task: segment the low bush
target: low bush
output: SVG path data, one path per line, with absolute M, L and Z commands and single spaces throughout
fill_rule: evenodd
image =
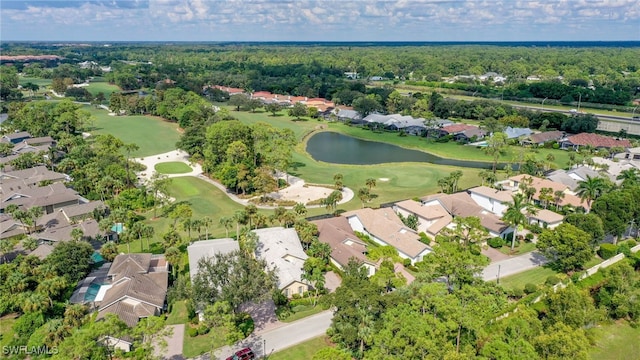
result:
M 560 280 L 557 276 L 553 275 L 550 276 L 546 278 L 545 284 L 551 286 L 558 284 L 560 281 Z
M 237 328 L 243 333 L 244 337 L 246 337 L 250 335 L 254 330 L 255 326 L 254 321 L 250 315 L 250 314 L 244 312 L 237 315 L 236 322 Z
M 532 233 L 528 233 L 525 235 L 525 239 L 527 242 L 531 242 L 534 238 L 534 234 Z
M 403 265 L 406 267 L 410 265 L 411 265 L 411 259 L 406 258 L 404 259 L 403 260 Z
M 631 251 L 631 247 L 630 247 L 628 242 L 626 242 L 618 245 L 617 250 L 617 254 L 621 253 L 628 257 L 632 255 Z
M 514 288 L 510 290 L 508 294 L 511 298 L 518 299 L 524 296 L 524 292 L 523 289 L 518 288 Z
M 187 330 L 187 335 L 188 333 L 189 337 L 196 337 L 198 334 L 198 330 L 197 328 L 189 327 Z
M 204 324 L 197 328 L 197 334 L 200 335 L 204 335 L 208 333 L 210 329 L 205 325 Z
M 602 244 L 598 250 L 597 252 L 600 257 L 605 260 L 606 260 L 614 256 L 618 253 L 618 249 L 616 245 L 610 244 Z
M 498 237 L 496 237 L 489 239 L 487 242 L 488 245 L 493 248 L 499 248 L 503 246 L 504 245 L 504 241 L 502 238 Z
M 537 291 L 538 290 L 538 286 L 535 284 L 531 283 L 527 283 L 524 287 L 524 292 L 527 294 L 531 294 Z

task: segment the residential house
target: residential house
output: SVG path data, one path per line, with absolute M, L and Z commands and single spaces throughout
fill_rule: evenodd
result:
M 278 288 L 283 292 L 285 296 L 290 297 L 294 294 L 302 294 L 309 290 L 309 285 L 302 279 L 304 262 L 308 257 L 304 251 L 301 244 L 297 233 L 294 228 L 273 227 L 254 230 L 253 231 L 258 237 L 258 243 L 256 249 L 256 257 L 265 260 L 268 267 L 275 271 L 278 279 Z
M 547 179 L 552 181 L 566 185 L 574 192 L 578 187 L 580 182 L 586 181 L 588 177 L 594 178 L 599 177 L 607 178 L 615 182 L 615 177 L 611 177 L 600 173 L 592 168 L 583 165 L 567 170 L 560 169 L 552 172 L 546 175 Z
M 531 129 L 527 128 L 516 128 L 508 126 L 504 129 L 504 133 L 506 134 L 508 140 L 509 139 L 517 139 L 531 135 L 533 132 Z
M 28 188 L 38 187 L 42 182 L 49 182 L 53 183 L 69 181 L 71 179 L 68 175 L 48 170 L 45 166 L 36 166 L 36 167 L 20 170 L 9 171 L 0 173 L 0 194 L 3 194 L 15 191 L 19 191 Z
M 513 203 L 512 192 L 492 188 L 485 186 L 480 186 L 467 190 L 470 196 L 473 201 L 484 209 L 502 218 L 502 216 L 509 206 L 510 203 Z
M 55 183 L 50 185 L 11 191 L 9 191 L 1 196 L 0 201 L 0 213 L 4 212 L 7 206 L 14 204 L 21 208 L 28 209 L 34 206 L 41 206 L 46 214 L 51 213 L 55 210 L 67 206 L 76 205 L 88 202 L 87 200 L 79 196 L 77 192 L 67 187 L 61 183 Z
M 499 183 L 504 189 L 513 191 L 517 193 L 522 191 L 520 188 L 520 183 L 535 188 L 536 191 L 532 197 L 535 202 L 540 203 L 540 190 L 543 188 L 550 188 L 552 197 L 558 191 L 562 192 L 564 196 L 558 200 L 558 206 L 567 206 L 569 205 L 578 208 L 582 207 L 588 212 L 590 209 L 589 205 L 574 193 L 569 186 L 546 179 L 540 178 L 525 174 L 519 174 Z M 557 201 L 554 199 L 553 204 Z
M 364 123 L 360 114 L 356 111 L 352 109 L 336 108 L 333 112 L 337 117 L 339 121 L 348 122 L 354 124 L 360 124 Z
M 14 144 L 18 144 L 24 140 L 32 137 L 30 133 L 25 131 L 10 133 L 3 135 L 0 139 L 0 141 Z
M 240 94 L 244 94 L 245 92 L 243 89 L 230 87 L 223 86 L 217 85 L 215 85 L 212 87 L 228 93 L 230 96 Z
M 466 130 L 477 129 L 478 129 L 478 127 L 470 125 L 465 124 L 461 124 L 457 123 L 459 124 L 454 124 L 441 127 L 438 131 L 438 137 L 441 137 L 449 135 L 455 136 L 457 134 L 461 133 Z
M 606 173 L 613 181 L 617 183 L 621 183 L 621 180 L 617 180 L 617 176 L 619 176 L 623 171 L 628 170 L 634 168 L 640 171 L 640 158 L 637 160 L 621 158 L 615 158 L 615 161 L 599 157 L 593 157 L 594 167 L 600 167 L 602 168 L 601 172 Z
M 444 228 L 452 222 L 452 216 L 439 203 L 437 204 L 427 206 L 419 202 L 412 200 L 406 200 L 395 203 L 393 209 L 400 215 L 406 217 L 413 215 L 417 217 L 418 221 L 417 232 L 423 232 L 433 239 Z
M 239 251 L 239 243 L 233 239 L 229 238 L 223 238 L 219 239 L 197 241 L 187 247 L 190 275 L 192 281 L 194 280 L 199 270 L 199 261 L 204 258 L 209 258 L 213 257 L 217 254 L 227 254 L 235 251 Z
M 161 314 L 165 308 L 165 301 L 168 283 L 168 264 L 163 255 L 153 255 L 149 253 L 137 253 L 133 254 L 121 254 L 116 256 L 107 273 L 107 286 L 101 286 L 93 302 L 99 303 L 97 320 L 102 319 L 108 314 L 115 314 L 126 324 L 130 327 L 135 326 L 140 319 Z
M 540 209 L 534 214 L 527 213 L 526 215 L 528 223 L 533 225 L 537 225 L 543 228 L 548 229 L 553 229 L 561 224 L 564 220 L 564 216 L 547 209 Z
M 639 160 L 640 162 L 640 147 L 636 147 L 634 148 L 630 148 L 626 149 L 624 153 L 618 154 L 614 157 L 629 160 Z
M 491 80 L 495 83 L 500 82 L 505 82 L 507 78 L 504 76 L 500 74 L 493 72 L 488 72 L 484 74 L 477 77 L 480 81 L 484 81 Z
M 572 149 L 577 151 L 582 146 L 590 146 L 597 149 L 602 148 L 610 149 L 614 147 L 620 147 L 626 149 L 631 147 L 630 141 L 626 139 L 616 139 L 611 137 L 590 133 L 580 133 L 580 134 L 569 136 L 564 138 L 559 141 L 561 149 Z
M 482 138 L 486 135 L 485 131 L 477 127 L 473 127 L 475 128 L 466 129 L 456 134 L 454 134 L 454 140 L 459 142 L 463 142 L 465 143 L 474 141 Z
M 369 276 L 375 274 L 376 268 L 376 263 L 368 259 L 366 255 L 367 251 L 367 244 L 358 238 L 354 233 L 348 221 L 345 217 L 340 216 L 327 219 L 312 221 L 318 228 L 318 241 L 328 244 L 331 248 L 331 262 L 339 268 L 344 270 L 351 259 L 354 259 L 362 264 L 362 267 L 365 268 Z
M 342 214 L 348 221 L 353 231 L 357 231 L 365 234 L 371 237 L 373 241 L 384 246 L 391 246 L 398 250 L 398 253 L 401 258 L 410 259 L 412 264 L 417 262 L 422 261 L 423 257 L 432 251 L 429 246 L 421 242 L 417 232 L 405 226 L 393 210 L 389 208 L 374 209 L 368 208 L 364 208 Z
M 344 72 L 345 77 L 348 79 L 355 80 L 359 78 L 360 76 L 360 74 L 356 72 Z
M 564 132 L 556 130 L 549 131 L 538 133 L 532 134 L 524 138 L 519 142 L 523 145 L 529 145 L 542 146 L 546 143 L 551 142 L 555 143 L 561 139 L 565 136 Z
M 437 194 L 431 195 L 421 198 L 422 203 L 426 206 L 441 205 L 453 218 L 460 217 L 464 218 L 471 217 L 478 217 L 482 226 L 485 228 L 491 237 L 500 237 L 504 239 L 508 234 L 514 231 L 496 215 L 490 211 L 486 210 L 475 202 L 467 192 L 460 192 L 452 194 Z M 454 226 L 453 222 L 447 226 L 453 230 Z

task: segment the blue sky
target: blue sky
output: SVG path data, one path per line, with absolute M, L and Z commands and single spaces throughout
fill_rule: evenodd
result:
M 65 1 L 49 0 L 0 0 L 0 40 L 73 41 L 378 41 L 575 41 L 640 40 L 640 0 L 383 0 L 330 0 L 85 0 Z

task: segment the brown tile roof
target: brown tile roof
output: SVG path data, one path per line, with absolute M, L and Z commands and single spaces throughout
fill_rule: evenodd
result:
M 319 233 L 318 239 L 320 242 L 330 244 L 332 251 L 331 256 L 339 265 L 346 266 L 351 258 L 355 258 L 364 263 L 375 265 L 375 263 L 369 260 L 365 254 L 367 248 L 365 243 L 360 240 L 353 232 L 346 218 L 341 216 L 332 218 L 314 221 L 311 222 L 317 225 Z
M 477 129 L 477 127 L 465 124 L 454 124 L 452 125 L 445 126 L 440 129 L 440 130 L 446 132 L 450 134 L 453 134 L 462 132 L 466 130 L 475 129 Z
M 564 198 L 560 200 L 559 205 L 561 206 L 570 205 L 576 207 L 582 207 L 589 210 L 588 204 L 577 196 L 570 193 L 570 187 L 564 184 L 559 183 L 546 179 L 544 179 L 525 174 L 521 174 L 508 179 L 519 185 L 525 178 L 531 178 L 534 180 L 530 186 L 535 187 L 536 192 L 533 196 L 534 200 L 539 200 L 539 196 L 541 188 L 551 188 L 554 194 L 557 191 L 561 191 L 565 193 Z
M 96 237 L 100 232 L 98 222 L 92 219 L 91 219 L 82 222 L 65 226 L 47 228 L 42 232 L 37 235 L 38 239 L 57 242 L 64 241 L 68 241 L 74 239 L 71 235 L 74 229 L 80 229 L 83 233 L 83 239 L 90 240 Z M 43 224 L 44 227 L 47 224 Z
M 446 210 L 440 206 L 425 206 L 420 203 L 413 200 L 406 200 L 395 203 L 396 206 L 412 213 L 418 216 L 428 220 L 434 220 L 442 217 L 448 214 L 447 213 Z
M 109 270 L 108 275 L 111 276 L 116 276 L 116 279 L 123 277 L 127 277 L 139 273 L 147 273 L 151 262 L 152 254 L 150 253 L 135 253 L 133 254 L 121 254 L 116 256 Z
M 30 145 L 43 145 L 45 144 L 50 145 L 56 142 L 55 141 L 51 136 L 46 136 L 44 137 L 40 137 L 25 139 L 24 142 Z
M 560 222 L 564 220 L 564 216 L 547 209 L 538 209 L 537 213 L 535 214 L 527 214 L 527 217 L 534 219 L 540 220 L 544 222 L 552 224 L 555 223 Z
M 535 144 L 539 144 L 544 143 L 550 141 L 555 141 L 560 140 L 563 136 L 563 132 L 555 130 L 556 131 L 548 131 L 530 135 L 528 138 L 531 142 Z
M 350 211 L 343 214 L 347 219 L 356 215 L 360 221 L 368 232 L 393 247 L 405 254 L 413 258 L 426 250 L 431 249 L 427 245 L 421 242 L 417 233 L 411 229 L 407 228 L 392 209 L 388 208 L 383 208 L 375 210 L 368 208 L 358 210 Z
M 590 145 L 594 147 L 602 147 L 606 148 L 619 147 L 627 148 L 631 147 L 630 141 L 626 139 L 619 140 L 614 138 L 591 133 L 581 133 L 576 135 L 570 136 L 566 139 L 572 144 L 582 146 L 586 145 Z
M 79 202 L 79 197 L 76 191 L 66 187 L 63 183 L 55 183 L 50 185 L 41 187 L 31 188 L 10 192 L 3 196 L 2 201 L 0 204 L 0 209 L 4 209 L 11 204 L 15 204 L 23 207 L 27 209 L 34 206 L 42 206 L 55 205 L 75 201 Z
M 425 202 L 437 199 L 444 208 L 454 217 L 462 217 L 464 218 L 474 216 L 479 218 L 482 226 L 491 231 L 496 233 L 500 233 L 509 227 L 498 217 L 492 213 L 485 210 L 471 199 L 470 195 L 464 191 L 459 193 L 451 194 L 447 195 L 443 194 L 436 194 L 437 196 L 429 196 L 422 198 Z

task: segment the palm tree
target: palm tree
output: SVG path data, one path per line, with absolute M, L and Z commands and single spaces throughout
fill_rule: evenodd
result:
M 622 180 L 621 186 L 626 187 L 627 187 L 639 184 L 640 182 L 640 171 L 635 168 L 631 168 L 626 170 L 621 171 L 619 175 L 615 178 L 618 180 Z
M 141 236 L 146 239 L 147 247 L 148 251 L 150 248 L 150 243 L 149 245 L 150 238 L 152 238 L 153 237 L 155 233 L 155 229 L 150 225 L 145 225 L 141 230 Z
M 229 233 L 228 232 L 230 228 L 233 224 L 234 220 L 232 217 L 221 217 L 219 221 L 219 224 L 223 226 L 225 229 L 227 238 L 229 237 Z
M 172 266 L 172 274 L 175 279 L 175 273 L 179 268 L 180 258 L 181 260 L 182 255 L 180 251 L 177 247 L 173 246 L 167 249 L 165 253 L 165 256 L 167 260 Z
M 522 224 L 526 223 L 528 217 L 523 213 L 526 212 L 532 215 L 537 213 L 537 209 L 536 209 L 525 199 L 524 195 L 520 194 L 516 194 L 512 196 L 513 201 L 510 203 L 505 203 L 502 205 L 508 206 L 502 218 L 505 222 L 514 227 L 514 231 L 512 240 L 511 249 L 515 248 L 515 242 L 517 235 L 518 227 Z
M 21 309 L 23 313 L 43 311 L 49 307 L 49 301 L 46 295 L 42 293 L 38 292 L 24 292 L 21 294 L 20 305 Z
M 132 151 L 133 152 L 139 150 L 139 146 L 138 145 L 134 143 L 129 143 L 131 144 L 127 144 L 123 145 L 123 148 L 127 154 L 126 162 L 125 164 L 127 176 L 127 185 L 130 186 L 132 185 L 131 181 L 130 172 L 130 168 L 129 164 Z
M 599 177 L 592 177 L 587 174 L 587 179 L 578 183 L 577 194 L 583 201 L 586 200 L 587 202 L 587 206 L 590 207 L 592 200 L 594 200 L 602 194 L 602 192 L 606 190 L 607 186 L 603 178 Z
M 558 190 L 554 192 L 554 200 L 556 208 L 556 211 L 559 207 L 560 201 L 565 198 L 565 194 L 562 190 Z
M 240 229 L 240 225 L 246 225 L 248 220 L 247 213 L 244 211 L 237 210 L 239 211 L 236 211 L 233 217 L 233 219 L 236 223 L 236 241 L 239 241 Z
M 336 190 L 341 190 L 343 186 L 343 175 L 339 173 L 335 173 L 333 177 L 334 182 Z
M 306 206 L 302 203 L 296 203 L 294 207 L 293 206 L 293 211 L 298 215 L 303 217 L 307 214 L 307 210 Z
M 57 276 L 56 277 L 45 279 L 40 282 L 35 291 L 41 293 L 48 297 L 50 307 L 53 306 L 53 299 L 59 295 L 68 285 L 65 277 Z
M 209 228 L 212 224 L 213 223 L 213 219 L 207 216 L 204 216 L 200 221 L 205 231 L 205 240 L 207 240 L 209 239 L 208 234 L 209 236 Z
M 376 187 L 376 179 L 374 178 L 368 178 L 367 180 L 366 178 L 365 185 L 370 188 L 368 189 L 370 190 L 374 187 Z
M 31 222 L 33 227 L 31 231 L 29 232 L 33 232 L 37 231 L 37 219 L 41 217 L 44 213 L 43 207 L 35 206 L 30 208 L 27 212 L 28 216 L 31 218 Z
M 265 215 L 261 213 L 257 213 L 254 220 L 254 229 L 258 229 L 260 227 L 265 226 L 268 222 L 268 217 Z
M 357 194 L 362 203 L 362 208 L 366 207 L 365 206 L 365 203 L 369 200 L 371 196 L 369 188 L 365 187 L 363 187 L 358 190 L 358 194 Z

